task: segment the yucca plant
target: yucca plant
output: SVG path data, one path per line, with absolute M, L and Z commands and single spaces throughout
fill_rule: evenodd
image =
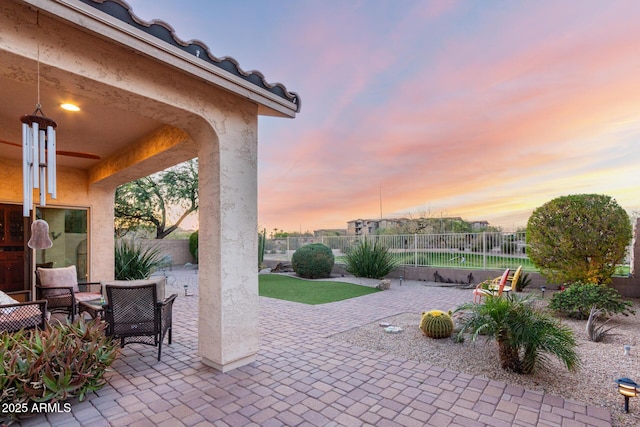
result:
M 115 276 L 116 280 L 135 280 L 148 278 L 163 262 L 158 249 L 152 248 L 143 249 L 141 244 L 123 239 L 116 243 L 115 250 Z
M 258 233 L 258 269 L 262 268 L 264 260 L 265 249 L 266 243 L 266 229 L 264 229 L 262 233 Z
M 591 308 L 589 317 L 585 328 L 589 339 L 594 342 L 599 342 L 603 340 L 609 333 L 613 329 L 618 325 L 609 326 L 606 324 L 614 318 L 610 317 L 601 324 L 597 325 L 597 319 L 602 315 L 603 311 L 599 309 L 595 305 Z
M 528 273 L 524 273 L 522 274 L 521 274 L 517 281 L 513 286 L 515 292 L 522 292 L 531 282 L 532 281 Z
M 378 242 L 371 243 L 367 239 L 359 242 L 356 246 L 349 250 L 344 258 L 345 266 L 346 271 L 357 277 L 362 277 L 380 279 L 384 277 L 392 271 L 398 266 L 398 262 L 385 246 Z
M 546 364 L 550 355 L 556 356 L 570 371 L 577 369 L 581 364 L 575 348 L 577 344 L 572 331 L 557 320 L 535 307 L 533 295 L 522 297 L 512 295 L 498 297 L 487 296 L 481 304 L 469 303 L 459 306 L 455 312 L 462 312 L 460 334 L 471 333 L 473 341 L 481 334 L 486 334 L 488 339 L 496 339 L 500 362 L 503 369 L 526 374 L 533 373 L 538 368 Z

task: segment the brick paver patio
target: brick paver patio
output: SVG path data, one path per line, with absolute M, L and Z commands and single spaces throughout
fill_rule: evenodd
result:
M 391 290 L 345 301 L 318 306 L 310 306 L 265 298 L 260 298 L 260 351 L 255 363 L 224 374 L 202 365 L 197 355 L 197 273 L 183 270 L 170 273 L 169 283 L 179 295 L 174 307 L 174 342 L 163 347 L 162 362 L 157 362 L 154 347 L 133 344 L 125 348 L 108 376 L 109 384 L 82 402 L 74 402 L 71 413 L 42 414 L 22 423 L 26 426 L 234 426 L 513 426 L 611 426 L 611 415 L 606 409 L 519 387 L 376 352 L 332 340 L 331 335 L 384 318 L 407 312 L 422 312 L 426 306 L 453 307 L 471 298 L 471 292 L 439 287 L 426 287 L 418 282 L 393 285 Z M 183 283 L 188 283 L 190 296 L 184 296 Z

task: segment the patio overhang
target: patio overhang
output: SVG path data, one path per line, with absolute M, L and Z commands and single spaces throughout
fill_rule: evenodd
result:
M 252 361 L 258 349 L 258 312 L 256 248 L 257 244 L 257 131 L 259 115 L 294 118 L 300 108 L 300 98 L 280 84 L 269 84 L 259 72 L 244 72 L 232 58 L 215 58 L 203 42 L 181 42 L 168 24 L 158 21 L 146 23 L 137 19 L 125 2 L 118 0 L 11 0 L 0 2 L 0 100 L 0 167 L 0 204 L 22 204 L 21 116 L 34 111 L 38 89 L 43 111 L 57 122 L 57 144 L 58 198 L 47 200 L 47 207 L 85 209 L 90 213 L 88 245 L 89 280 L 112 280 L 114 259 L 113 213 L 114 193 L 117 186 L 195 157 L 199 157 L 199 182 L 200 222 L 200 250 L 199 347 L 203 362 L 224 371 Z M 79 104 L 80 112 L 72 113 L 59 108 L 64 101 Z M 34 258 L 25 263 L 25 275 L 33 275 Z M 89 158 L 77 153 L 91 153 Z
M 196 40 L 186 42 L 179 39 L 172 28 L 168 23 L 158 20 L 146 22 L 136 17 L 132 10 L 124 1 L 114 0 L 21 0 L 36 9 L 60 18 L 94 33 L 112 42 L 118 43 L 124 47 L 174 67 L 177 71 L 184 72 L 250 100 L 258 104 L 258 114 L 271 116 L 294 117 L 301 107 L 299 95 L 290 92 L 280 83 L 270 84 L 259 71 L 243 71 L 236 60 L 230 57 L 218 58 L 214 56 L 203 42 Z

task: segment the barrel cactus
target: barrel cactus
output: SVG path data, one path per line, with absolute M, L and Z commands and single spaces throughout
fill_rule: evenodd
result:
M 426 336 L 437 339 L 450 337 L 454 328 L 454 323 L 450 314 L 440 310 L 432 310 L 427 312 L 423 312 L 419 327 Z

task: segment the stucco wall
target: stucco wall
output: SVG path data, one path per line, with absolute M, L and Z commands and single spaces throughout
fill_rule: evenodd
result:
M 450 280 L 455 283 L 466 283 L 477 284 L 487 279 L 492 279 L 501 275 L 504 270 L 477 270 L 440 268 L 436 268 L 407 266 L 398 268 L 389 274 L 386 278 L 391 278 L 398 279 L 402 276 L 405 280 L 413 280 L 434 282 L 436 274 L 440 276 L 440 281 L 446 281 Z M 640 298 L 640 278 L 636 277 L 614 277 L 612 285 L 623 297 Z M 550 290 L 560 289 L 558 284 L 550 284 L 539 273 L 531 272 L 527 272 L 532 281 L 527 289 L 537 289 L 544 285 Z M 336 264 L 331 272 L 334 275 L 350 274 L 344 270 L 343 264 Z M 280 262 L 273 260 L 265 260 L 264 264 L 270 268 L 274 267 Z
M 127 148 L 106 158 L 87 172 L 59 170 L 58 199 L 54 204 L 90 207 L 90 248 L 91 280 L 110 280 L 113 276 L 113 193 L 118 185 L 163 169 L 194 157 L 199 157 L 200 199 L 200 232 L 208 237 L 200 241 L 199 353 L 205 363 L 224 371 L 254 360 L 258 347 L 257 238 L 257 145 L 258 108 L 253 91 L 243 89 L 239 95 L 226 90 L 227 77 L 217 79 L 222 86 L 210 83 L 211 73 L 190 57 L 185 61 L 164 49 L 157 49 L 142 39 L 129 37 L 128 32 L 102 25 L 103 21 L 78 18 L 65 2 L 47 2 L 42 6 L 58 10 L 76 24 L 55 20 L 43 11 L 36 26 L 34 11 L 24 4 L 9 2 L 0 4 L 0 74 L 24 84 L 34 85 L 32 70 L 39 44 L 41 64 L 46 76 L 46 84 L 53 85 L 61 92 L 76 93 L 115 109 L 158 121 L 158 129 L 143 138 L 133 138 Z M 0 189 L 0 200 L 22 203 L 20 161 L 16 160 L 6 173 L 15 188 L 7 191 Z M 85 25 L 97 33 L 84 32 Z
M 169 239 L 171 240 L 163 239 L 158 240 L 152 239 L 142 239 L 138 241 L 143 248 L 154 248 L 158 250 L 161 257 L 171 256 L 171 264 L 174 266 L 182 266 L 188 263 L 195 264 L 196 260 L 191 254 L 189 250 L 189 241 L 185 239 Z

